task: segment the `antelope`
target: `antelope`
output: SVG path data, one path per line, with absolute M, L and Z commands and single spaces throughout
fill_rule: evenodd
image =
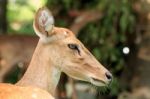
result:
M 63 72 L 65 73 L 69 76 L 75 79 L 85 81 L 90 83 L 96 86 L 106 86 L 110 84 L 112 80 L 112 76 L 110 72 L 96 60 L 96 59 L 84 46 L 75 36 L 73 32 L 68 29 L 54 26 L 54 19 L 51 13 L 46 7 L 42 7 L 37 11 L 34 19 L 33 26 L 35 32 L 39 37 L 40 38 L 34 52 L 30 63 L 27 70 L 21 79 L 15 85 L 7 84 L 3 84 L 5 83 L 0 84 L 0 95 L 1 99 L 50 99 L 54 99 L 55 91 L 57 85 L 60 77 L 62 71 Z
M 22 74 L 23 75 L 27 68 L 28 64 L 29 63 L 35 48 L 38 41 L 38 37 L 34 36 L 20 35 L 0 35 L 0 82 L 8 82 L 7 77 L 10 77 L 8 76 L 12 74 L 11 73 L 15 71 L 14 68 L 19 68 L 20 72 L 19 72 L 17 80 L 21 78 Z M 78 35 L 78 33 L 86 24 L 99 19 L 102 18 L 103 15 L 100 13 L 99 12 L 101 11 L 94 9 L 96 10 L 79 11 L 73 10 L 69 12 L 69 16 L 72 18 L 76 18 L 75 19 L 72 25 L 69 27 L 71 31 L 75 32 L 75 35 Z M 22 53 L 21 49 L 24 48 L 24 50 Z

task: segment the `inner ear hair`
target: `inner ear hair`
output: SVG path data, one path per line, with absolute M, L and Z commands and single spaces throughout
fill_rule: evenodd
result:
M 39 17 L 39 25 L 41 25 L 44 30 L 44 31 L 48 31 L 46 33 L 52 30 L 54 24 L 54 20 L 52 15 L 48 9 L 43 9 L 45 10 L 41 11 L 41 15 Z
M 54 27 L 54 19 L 51 13 L 46 7 L 41 7 L 43 8 L 40 8 L 37 12 L 35 16 L 34 24 L 36 32 L 37 35 L 41 37 L 40 38 L 44 36 L 46 37 L 50 35 L 51 35 L 53 27 Z

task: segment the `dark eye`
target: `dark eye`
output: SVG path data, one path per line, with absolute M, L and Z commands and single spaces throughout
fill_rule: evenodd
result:
M 75 44 L 68 44 L 68 46 L 70 49 L 77 50 L 78 48 L 79 47 Z
M 68 47 L 73 50 L 77 50 L 80 56 L 80 51 L 78 47 L 78 45 L 74 44 L 68 44 Z

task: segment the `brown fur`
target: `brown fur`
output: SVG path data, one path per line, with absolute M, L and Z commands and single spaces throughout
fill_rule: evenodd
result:
M 33 86 L 27 87 L 19 87 L 14 85 L 8 84 L 0 84 L 0 99 L 54 99 L 49 93 L 36 87 L 31 87 Z

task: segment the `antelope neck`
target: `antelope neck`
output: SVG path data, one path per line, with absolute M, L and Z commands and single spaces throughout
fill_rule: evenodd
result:
M 45 52 L 43 48 L 42 50 L 41 47 L 43 47 L 43 45 L 38 43 L 37 48 L 35 50 L 34 55 L 33 53 L 32 59 L 28 68 L 21 80 L 16 83 L 16 85 L 21 86 L 33 86 L 46 90 L 52 94 L 53 95 L 54 95 L 55 89 L 58 83 L 61 73 L 61 71 L 55 67 L 51 60 L 47 57 L 48 55 L 49 54 Z

